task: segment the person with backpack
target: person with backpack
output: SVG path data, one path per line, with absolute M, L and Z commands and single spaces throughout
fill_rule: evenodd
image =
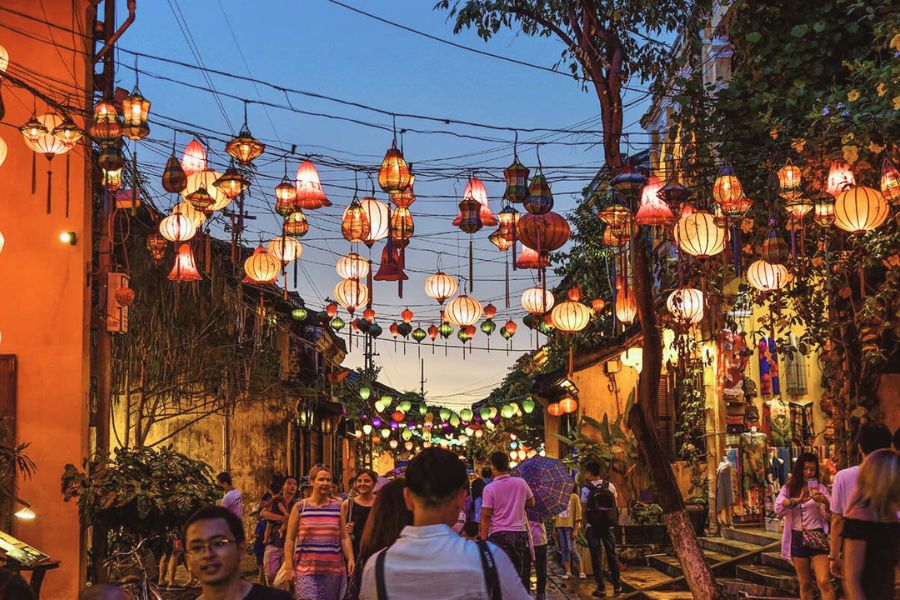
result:
M 615 544 L 615 529 L 618 525 L 617 493 L 614 485 L 600 476 L 600 464 L 591 460 L 582 466 L 582 478 L 589 483 L 582 488 L 581 497 L 586 526 L 585 535 L 588 544 L 593 572 L 597 588 L 592 594 L 596 597 L 606 597 L 601 557 L 601 550 L 605 550 L 607 560 L 615 594 L 619 594 L 622 590 Z
M 413 524 L 404 528 L 395 543 L 371 556 L 365 564 L 360 593 L 361 600 L 461 600 L 465 599 L 506 600 L 526 600 L 530 598 L 510 560 L 499 548 L 490 542 L 469 540 L 455 533 L 452 528 L 468 493 L 468 482 L 465 465 L 456 454 L 438 447 L 431 447 L 417 454 L 408 464 L 405 474 L 406 487 L 402 490 L 406 505 L 412 509 Z

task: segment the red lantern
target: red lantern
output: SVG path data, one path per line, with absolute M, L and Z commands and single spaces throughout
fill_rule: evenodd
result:
M 481 204 L 480 215 L 483 226 L 494 226 L 498 224 L 498 220 L 493 214 L 489 206 L 489 201 L 486 189 L 482 181 L 476 177 L 472 177 L 469 181 L 464 192 L 464 197 L 472 197 Z
M 552 211 L 542 214 L 525 214 L 519 220 L 517 228 L 518 238 L 521 243 L 527 247 L 545 253 L 555 251 L 561 247 L 569 240 L 570 228 L 566 220 L 560 215 Z
M 296 175 L 296 207 L 299 209 L 315 210 L 324 206 L 331 206 L 331 202 L 328 199 L 322 187 L 316 167 L 311 161 L 304 161 L 298 168 Z
M 599 313 L 603 311 L 605 307 L 606 303 L 603 299 L 597 299 L 592 300 L 592 309 L 596 312 L 594 313 Z
M 301 211 L 297 210 L 288 215 L 285 219 L 283 224 L 284 234 L 302 238 L 309 230 L 309 225 L 305 216 Z
M 559 417 L 563 414 L 563 410 L 559 402 L 555 403 L 548 404 L 547 410 L 548 414 L 555 417 Z
M 882 172 L 880 182 L 880 186 L 883 197 L 896 206 L 900 201 L 900 173 L 894 165 L 886 158 L 884 158 Z
M 186 243 L 182 243 L 176 256 L 173 268 L 167 278 L 172 281 L 200 281 L 202 278 L 196 267 L 191 246 Z
M 406 281 L 408 278 L 403 269 L 399 253 L 393 243 L 393 240 L 389 238 L 383 249 L 378 272 L 373 276 L 374 280 L 381 281 Z
M 399 332 L 399 325 L 395 322 L 389 326 L 389 330 L 392 336 L 395 338 L 398 336 Z
M 516 263 L 516 267 L 520 269 L 535 269 L 546 268 L 549 264 L 549 255 L 546 254 L 540 255 L 534 250 L 526 246 L 522 246 L 522 249 L 517 258 Z
M 567 414 L 574 413 L 577 409 L 577 401 L 571 397 L 567 397 L 559 402 L 559 408 L 561 412 Z
M 437 337 L 439 333 L 437 326 L 436 326 L 432 324 L 428 327 L 427 332 L 428 336 L 432 339 L 432 341 L 436 340 Z
M 408 324 L 412 321 L 414 317 L 414 313 L 409 308 L 405 308 L 401 313 L 401 317 L 402 321 Z
M 492 319 L 496 316 L 497 310 L 495 306 L 491 303 L 488 303 L 484 308 L 484 317 L 487 319 Z
M 366 308 L 363 313 L 363 318 L 370 323 L 373 323 L 376 317 L 376 311 L 371 308 Z
M 517 329 L 517 324 L 514 320 L 510 320 L 504 325 L 504 329 L 508 332 L 507 333 L 510 337 L 516 333 Z
M 399 410 L 395 410 L 392 414 L 391 416 L 392 420 L 398 423 L 404 420 L 405 416 L 405 414 Z
M 639 209 L 635 215 L 634 219 L 635 225 L 648 225 L 652 226 L 669 224 L 675 222 L 675 217 L 670 208 L 658 195 L 663 186 L 662 182 L 656 176 L 650 176 L 642 191 Z
M 404 190 L 390 193 L 390 201 L 398 208 L 409 208 L 415 201 L 414 184 L 416 176 L 411 173 L 408 187 Z
M 354 198 L 344 213 L 341 226 L 342 236 L 349 242 L 364 242 L 369 235 L 370 231 L 370 225 L 365 212 L 358 200 Z

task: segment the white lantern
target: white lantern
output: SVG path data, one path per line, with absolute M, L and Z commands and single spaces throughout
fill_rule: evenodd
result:
M 187 241 L 194 237 L 196 229 L 192 221 L 187 217 L 181 214 L 173 214 L 161 220 L 159 226 L 160 234 L 169 241 L 177 243 Z
M 789 281 L 789 273 L 786 267 L 780 264 L 773 264 L 763 260 L 757 260 L 750 265 L 747 271 L 747 277 L 749 284 L 758 290 L 765 292 L 773 291 L 779 289 Z
M 283 263 L 288 263 L 301 257 L 303 250 L 301 243 L 296 238 L 289 236 L 278 236 L 271 240 L 267 245 L 267 251 L 278 260 Z
M 702 291 L 688 287 L 680 287 L 672 292 L 668 297 L 666 304 L 669 312 L 673 317 L 677 321 L 684 324 L 695 324 L 702 320 L 704 312 L 703 306 L 704 300 Z

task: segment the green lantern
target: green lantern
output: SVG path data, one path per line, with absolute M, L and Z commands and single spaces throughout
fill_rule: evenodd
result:
M 500 335 L 506 340 L 509 340 L 512 336 L 512 334 L 508 331 L 506 327 L 502 327 L 500 331 Z
M 335 330 L 335 331 L 339 331 L 345 327 L 345 321 L 340 317 L 336 317 L 329 322 L 331 328 Z
M 423 402 L 418 408 L 419 413 L 421 416 L 425 416 L 427 412 L 427 407 Z
M 526 398 L 526 399 L 522 401 L 522 408 L 526 414 L 531 414 L 535 408 L 536 404 L 534 400 L 530 398 Z
M 451 413 L 451 411 L 447 408 L 441 408 L 439 412 L 439 415 L 442 420 L 446 421 L 450 419 Z
M 383 400 L 379 399 L 380 400 L 375 401 L 374 406 L 376 411 L 380 413 L 384 411 L 386 407 L 385 402 L 384 404 Z
M 419 343 L 427 337 L 427 332 L 420 327 L 413 330 L 411 335 L 416 342 Z
M 456 414 L 455 413 L 450 416 L 450 423 L 453 427 L 457 427 L 459 426 L 461 422 L 460 417 Z
M 402 439 L 406 441 L 410 440 L 412 437 L 412 431 L 408 429 L 404 429 L 402 433 L 401 434 Z
M 468 334 L 465 330 L 466 329 L 460 329 L 457 333 L 457 337 L 461 342 L 465 343 L 471 340 L 472 336 Z
M 297 321 L 302 321 L 306 319 L 308 315 L 308 311 L 304 308 L 294 308 L 291 313 L 293 319 Z
M 371 395 L 371 388 L 366 385 L 360 386 L 358 391 L 359 395 L 362 400 L 368 400 Z
M 489 420 L 491 417 L 490 412 L 490 408 L 488 407 L 482 407 L 479 411 L 479 413 L 483 421 Z
M 439 334 L 445 339 L 449 338 L 449 337 L 454 331 L 452 326 L 448 322 L 443 322 L 438 328 Z
M 483 333 L 489 336 L 496 330 L 496 324 L 492 320 L 488 319 L 481 323 L 480 328 Z
M 473 414 L 472 410 L 468 408 L 465 408 L 460 411 L 460 418 L 464 421 L 469 422 L 473 419 Z
M 401 412 L 405 413 L 409 412 L 409 411 L 411 407 L 411 402 L 407 400 L 404 400 L 399 403 L 398 407 Z
M 369 327 L 367 333 L 374 338 L 378 338 L 383 332 L 382 327 L 376 323 L 372 323 Z
M 539 331 L 545 335 L 550 335 L 555 329 L 554 327 L 545 321 L 542 320 L 538 327 Z
M 391 406 L 394 400 L 392 396 L 388 395 L 382 395 L 380 399 L 383 404 L 387 407 Z
M 512 417 L 515 413 L 515 409 L 509 404 L 505 404 L 501 410 L 501 414 L 504 418 L 508 419 Z

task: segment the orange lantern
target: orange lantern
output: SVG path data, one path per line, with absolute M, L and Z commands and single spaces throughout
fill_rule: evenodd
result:
M 615 313 L 617 318 L 624 324 L 631 324 L 635 319 L 637 315 L 637 309 L 636 300 L 634 295 L 630 288 L 622 286 L 616 291 L 615 306 Z
M 293 183 L 285 176 L 279 184 L 275 188 L 276 203 L 275 207 L 275 211 L 279 214 L 286 217 L 292 213 L 296 208 L 297 191 Z
M 659 191 L 663 188 L 663 183 L 657 176 L 650 176 L 642 191 L 640 205 L 637 212 L 634 217 L 634 223 L 638 225 L 647 225 L 652 226 L 669 224 L 675 222 L 675 217 L 668 205 L 659 197 Z
M 882 172 L 880 182 L 880 186 L 883 197 L 896 206 L 900 201 L 900 173 L 896 167 L 886 158 L 884 158 Z
M 408 187 L 404 190 L 390 193 L 390 201 L 398 208 L 409 208 L 415 201 L 414 185 L 416 176 L 411 173 Z
M 160 234 L 166 239 L 172 242 L 183 242 L 191 239 L 196 234 L 196 229 L 191 219 L 183 214 L 173 214 L 161 220 L 159 226 Z
M 363 317 L 366 321 L 370 323 L 374 323 L 376 316 L 376 311 L 371 308 L 366 308 L 363 313 Z
M 498 224 L 498 220 L 493 214 L 489 206 L 489 201 L 486 189 L 482 181 L 476 177 L 471 177 L 464 191 L 464 198 L 473 198 L 481 205 L 480 214 L 481 221 L 484 226 L 494 226 Z M 458 221 L 454 221 L 454 225 L 459 225 Z
M 121 127 L 118 117 L 118 113 L 114 105 L 110 102 L 103 100 L 97 104 L 95 108 L 91 125 L 89 131 L 92 138 L 99 142 L 115 141 L 121 134 Z
M 443 304 L 446 299 L 454 295 L 458 288 L 458 283 L 455 277 L 446 274 L 439 270 L 438 272 L 427 277 L 424 284 L 424 291 L 427 296 L 439 302 L 439 304 Z
M 633 234 L 634 222 L 631 211 L 622 205 L 615 204 L 606 207 L 599 212 L 597 217 L 607 225 L 607 229 L 618 241 L 624 241 L 630 238 Z
M 749 206 L 749 202 L 743 201 L 744 195 L 742 186 L 736 175 L 734 169 L 729 165 L 725 165 L 721 168 L 713 186 L 713 197 L 724 212 L 730 216 L 735 216 L 744 213 Z
M 335 286 L 333 292 L 335 298 L 349 313 L 352 316 L 357 308 L 367 303 L 369 294 L 367 286 L 356 279 L 344 279 Z
M 312 210 L 331 205 L 322 187 L 317 170 L 314 164 L 308 160 L 301 163 L 296 173 L 296 208 Z
M 262 246 L 258 246 L 252 255 L 245 260 L 244 265 L 245 277 L 243 281 L 247 283 L 262 284 L 267 284 L 274 283 L 280 270 L 280 264 L 278 260 L 264 249 Z
M 508 250 L 512 246 L 511 235 L 507 236 L 501 226 L 501 228 L 491 234 L 488 239 L 492 243 L 497 247 L 499 251 L 504 252 Z
M 301 211 L 297 210 L 286 216 L 283 225 L 283 230 L 285 234 L 297 237 L 302 237 L 309 231 L 309 224 L 304 214 Z
M 841 158 L 831 163 L 827 178 L 826 191 L 833 196 L 836 197 L 846 189 L 855 185 L 855 177 L 849 164 Z
M 566 397 L 559 402 L 559 407 L 562 413 L 567 414 L 574 413 L 577 409 L 577 402 L 574 398 Z
M 778 171 L 777 175 L 779 182 L 779 193 L 784 199 L 789 201 L 798 198 L 802 195 L 801 177 L 801 171 L 798 167 L 794 166 L 789 159 L 787 164 Z
M 408 208 L 395 208 L 391 217 L 391 234 L 395 243 L 398 248 L 405 248 L 408 244 L 410 239 L 414 233 L 414 223 L 412 215 Z
M 555 303 L 553 293 L 539 286 L 526 289 L 522 294 L 521 299 L 521 306 L 530 314 L 538 315 L 543 314 L 551 310 Z
M 371 248 L 375 242 L 386 238 L 389 232 L 390 210 L 389 206 L 385 203 L 378 200 L 373 196 L 362 198 L 360 204 L 364 211 L 369 222 L 370 231 L 368 235 L 364 241 L 367 246 Z
M 523 245 L 519 254 L 516 260 L 516 268 L 523 269 L 535 269 L 546 268 L 549 264 L 549 254 L 540 254 L 529 247 Z
M 185 174 L 189 177 L 194 174 L 207 170 L 207 155 L 205 150 L 201 143 L 194 138 L 185 148 L 181 162 Z
M 482 305 L 476 299 L 464 294 L 455 298 L 448 303 L 445 313 L 445 318 L 449 323 L 458 327 L 462 327 L 472 325 L 478 321 L 482 314 Z
M 332 302 L 327 305 L 324 310 L 327 316 L 332 320 L 337 314 L 338 309 L 337 304 Z
M 366 241 L 370 233 L 370 224 L 363 208 L 355 197 L 344 212 L 341 226 L 342 236 L 350 243 Z
M 570 239 L 570 228 L 565 218 L 554 212 L 550 211 L 542 214 L 535 214 L 529 213 L 524 215 L 518 220 L 517 231 L 519 241 L 525 246 L 544 253 L 555 251 L 561 247 Z
M 508 336 L 510 337 L 516 333 L 518 327 L 516 322 L 510 319 L 504 326 Z
M 606 303 L 603 299 L 593 299 L 591 303 L 593 311 L 598 314 L 604 310 Z
M 757 260 L 750 265 L 747 271 L 747 279 L 749 284 L 758 290 L 765 292 L 773 291 L 779 289 L 787 282 L 789 277 L 787 268 L 780 264 L 774 264 L 761 260 Z
M 886 219 L 890 211 L 888 204 L 881 192 L 865 186 L 855 186 L 847 189 L 839 194 L 835 200 L 834 209 L 835 225 L 840 228 L 855 235 L 862 235 L 880 226 Z
M 250 181 L 234 168 L 230 167 L 212 184 L 218 189 L 231 201 L 238 196 L 250 186 Z
M 697 211 L 679 219 L 674 230 L 674 237 L 681 250 L 698 258 L 707 258 L 723 252 L 726 239 L 725 229 L 718 224 L 712 214 L 702 211 Z
M 183 242 L 179 248 L 172 271 L 168 274 L 168 279 L 174 281 L 197 281 L 203 279 L 197 269 L 195 264 L 192 250 L 189 244 Z
M 226 152 L 236 160 L 244 165 L 248 165 L 265 151 L 265 145 L 253 137 L 250 132 L 247 125 L 247 105 L 245 101 L 244 110 L 244 122 L 238 135 L 227 143 L 225 147 Z
M 400 192 L 409 187 L 411 175 L 408 164 L 405 160 L 402 153 L 396 146 L 396 139 L 391 147 L 386 153 L 378 174 L 378 181 L 379 185 L 385 193 Z
M 704 312 L 703 303 L 704 305 L 703 295 L 702 291 L 688 287 L 680 287 L 672 292 L 668 297 L 666 304 L 668 311 L 677 322 L 684 324 L 695 324 L 702 320 Z
M 563 414 L 563 410 L 559 402 L 555 402 L 557 403 L 552 403 L 548 405 L 547 410 L 548 414 L 555 417 L 559 417 Z
M 151 102 L 141 95 L 137 87 L 135 87 L 134 91 L 130 94 L 124 97 L 122 101 L 123 117 L 123 124 L 122 131 L 128 138 L 135 141 L 140 140 L 149 135 L 148 116 Z
M 410 324 L 414 317 L 414 313 L 407 306 L 401 313 L 401 318 L 404 323 Z
M 494 318 L 496 316 L 497 310 L 495 306 L 492 303 L 488 303 L 484 308 L 484 317 L 489 320 Z
M 368 260 L 356 253 L 352 252 L 347 255 L 342 257 L 337 261 L 336 268 L 337 274 L 344 279 L 360 279 L 366 277 L 370 270 L 369 264 Z

